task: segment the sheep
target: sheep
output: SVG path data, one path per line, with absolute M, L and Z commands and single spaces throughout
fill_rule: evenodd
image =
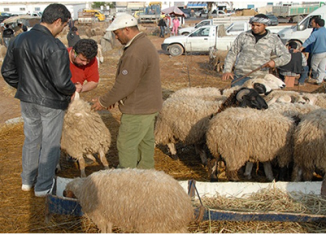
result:
M 229 108 L 224 111 L 219 113 L 210 120 L 206 135 L 206 143 L 211 153 L 217 160 L 221 154 L 226 164 L 228 180 L 238 181 L 237 172 L 247 161 L 255 161 L 264 162 L 276 159 L 280 167 L 285 167 L 291 162 L 293 150 L 292 145 L 292 134 L 295 128 L 294 120 L 279 113 L 267 110 L 262 111 L 248 108 Z M 274 177 L 270 171 L 267 176 L 268 180 L 272 180 Z M 215 179 L 214 174 L 210 172 L 211 181 Z
M 81 177 L 86 177 L 85 168 L 85 160 L 83 156 L 85 154 L 90 159 L 96 161 L 92 153 L 99 153 L 100 159 L 105 168 L 107 169 L 109 165 L 105 156 L 105 155 L 109 148 L 111 143 L 111 135 L 109 130 L 106 126 L 98 113 L 92 110 L 90 104 L 80 98 L 78 93 L 76 91 L 74 99 L 70 104 L 65 114 L 64 119 L 61 142 L 61 148 L 66 151 L 69 155 L 78 160 L 81 173 Z
M 228 53 L 228 50 L 220 50 L 212 49 L 214 50 L 210 50 L 209 56 L 210 60 L 210 62 L 213 66 L 213 69 L 217 68 L 216 69 L 217 72 L 222 72 L 224 66 L 224 62 L 226 57 Z
M 298 123 L 300 119 L 301 120 L 304 115 L 314 110 L 319 109 L 319 107 L 314 105 L 305 104 L 297 103 L 274 103 L 271 105 L 269 105 L 268 112 L 276 112 L 282 115 L 286 116 L 290 118 L 295 118 Z M 247 179 L 251 179 L 251 171 L 253 166 L 253 162 L 247 162 L 246 165 L 244 176 L 248 177 L 247 178 Z M 265 171 L 266 175 L 268 175 L 271 170 L 271 166 L 270 162 L 264 162 L 263 164 Z M 279 180 L 285 180 L 285 178 L 287 174 L 287 169 L 281 168 L 280 171 Z M 271 178 L 267 179 L 271 181 Z
M 294 91 L 273 91 L 265 97 L 264 98 L 269 105 L 273 104 L 274 103 L 299 103 L 306 104 L 304 103 L 313 104 L 315 100 L 316 100 L 315 95 L 307 93 L 301 93 Z
M 311 181 L 315 170 L 321 170 L 324 174 L 326 171 L 326 147 L 325 143 L 326 129 L 325 121 L 326 117 L 326 109 L 317 109 L 305 115 L 297 127 L 294 136 L 294 166 L 292 176 L 292 181 L 300 181 L 302 176 L 304 181 Z
M 155 140 L 156 144 L 160 144 L 167 145 L 170 151 L 172 159 L 177 160 L 178 158 L 174 143 L 181 141 L 185 144 L 195 144 L 196 152 L 199 154 L 203 164 L 206 165 L 207 161 L 206 155 L 204 151 L 202 151 L 200 145 L 204 144 L 204 137 L 209 119 L 212 114 L 217 112 L 222 102 L 220 101 L 207 101 L 200 99 L 195 99 L 192 97 L 173 97 L 164 101 L 162 109 L 157 118 L 155 125 Z
M 90 175 L 86 178 L 77 178 L 73 180 L 66 185 L 65 194 L 70 196 L 72 192 L 76 197 L 81 206 L 84 213 L 95 223 L 102 233 L 112 233 L 112 226 L 117 226 L 125 232 L 154 233 L 172 233 L 187 232 L 187 226 L 194 216 L 191 199 L 177 181 L 162 171 L 125 168 L 127 169 L 114 169 L 98 171 Z

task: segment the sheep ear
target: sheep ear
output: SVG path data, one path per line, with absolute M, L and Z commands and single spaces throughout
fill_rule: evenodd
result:
M 239 91 L 238 92 L 236 96 L 236 100 L 240 102 L 243 100 L 243 96 L 249 94 L 250 92 L 250 90 L 248 89 L 243 89 Z

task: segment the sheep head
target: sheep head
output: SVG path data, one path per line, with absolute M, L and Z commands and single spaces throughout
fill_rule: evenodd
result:
M 259 110 L 268 108 L 268 106 L 266 102 L 259 94 L 255 89 L 245 88 L 241 88 L 241 89 L 234 91 L 221 106 L 218 112 L 218 113 L 223 111 L 227 108 L 232 107 L 241 107 L 246 108 L 244 107 L 254 108 Z

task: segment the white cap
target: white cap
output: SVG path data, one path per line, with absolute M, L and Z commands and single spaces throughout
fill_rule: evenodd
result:
M 109 26 L 106 30 L 107 31 L 114 31 L 118 29 L 135 26 L 138 25 L 137 19 L 132 16 L 128 14 L 122 14 L 118 16 L 117 16 Z

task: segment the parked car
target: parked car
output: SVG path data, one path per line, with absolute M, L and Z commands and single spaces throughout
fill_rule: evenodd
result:
M 269 25 L 271 26 L 275 26 L 279 24 L 278 19 L 275 15 L 271 14 L 268 14 L 266 15 L 270 20 L 271 21 Z
M 214 9 L 216 10 L 213 10 L 211 14 L 212 16 L 213 17 L 228 16 L 232 15 L 230 14 L 232 13 L 226 13 L 222 10 Z M 208 14 L 208 10 L 206 9 L 204 9 L 200 11 L 195 13 L 196 16 L 198 17 L 202 17 L 207 18 Z

